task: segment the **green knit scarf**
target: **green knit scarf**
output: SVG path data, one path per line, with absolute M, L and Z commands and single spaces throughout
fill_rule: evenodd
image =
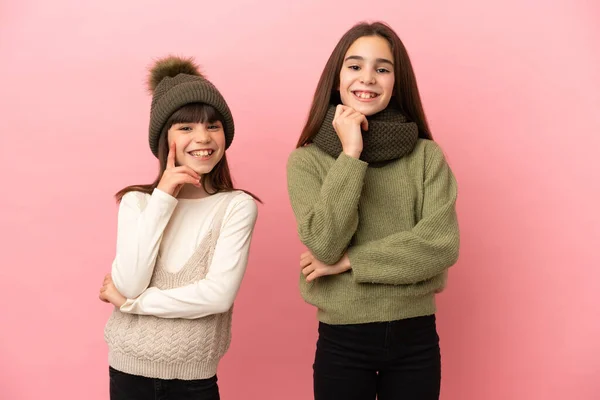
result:
M 363 149 L 360 159 L 368 163 L 374 163 L 394 160 L 402 157 L 413 151 L 418 139 L 418 128 L 416 123 L 407 121 L 406 117 L 396 109 L 389 107 L 384 110 L 368 118 L 368 130 L 363 132 Z M 319 130 L 312 140 L 315 145 L 336 159 L 343 150 L 341 143 L 332 124 L 334 118 L 336 107 L 331 105 Z

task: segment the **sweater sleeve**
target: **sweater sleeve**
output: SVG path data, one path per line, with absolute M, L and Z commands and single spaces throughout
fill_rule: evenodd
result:
M 457 193 L 457 186 L 455 178 L 446 162 L 441 149 L 435 144 L 425 169 L 422 217 L 412 230 L 396 233 L 381 239 L 349 248 L 348 254 L 355 281 L 361 283 L 396 284 L 412 284 L 432 278 L 444 272 L 457 261 L 459 250 L 459 230 L 455 208 Z
M 141 207 L 142 197 L 147 195 L 137 192 L 130 192 L 124 195 L 119 205 L 117 235 L 116 256 L 113 262 L 111 274 L 116 289 L 124 296 L 128 298 L 136 298 L 149 286 L 163 233 L 177 204 L 177 199 L 159 190 L 155 189 L 147 201 L 146 207 Z
M 119 308 L 123 312 L 142 315 L 151 315 L 163 318 L 178 318 L 193 319 L 226 312 L 231 308 L 240 287 L 247 265 L 251 239 L 257 216 L 257 207 L 255 201 L 251 198 L 245 198 L 241 201 L 231 205 L 231 211 L 225 215 L 222 227 L 208 272 L 205 278 L 195 283 L 178 288 L 162 290 L 154 287 L 146 289 L 137 299 L 129 299 Z
M 288 192 L 292 208 L 296 218 L 299 237 L 316 258 L 327 264 L 333 264 L 339 260 L 346 250 L 358 226 L 358 206 L 368 163 L 341 153 L 324 177 L 319 174 L 318 166 L 306 159 L 304 152 L 297 150 L 290 155 L 287 166 Z

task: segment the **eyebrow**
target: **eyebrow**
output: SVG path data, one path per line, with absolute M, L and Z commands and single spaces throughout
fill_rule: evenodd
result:
M 349 60 L 354 60 L 363 61 L 365 60 L 364 57 L 360 56 L 352 55 L 353 56 L 349 56 L 343 61 L 345 62 Z M 394 65 L 393 62 L 387 59 L 382 58 L 378 58 L 377 57 L 376 62 L 381 63 L 387 63 L 393 66 Z

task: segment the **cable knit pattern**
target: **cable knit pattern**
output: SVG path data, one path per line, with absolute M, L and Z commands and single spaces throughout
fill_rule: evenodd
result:
M 109 363 L 113 368 L 130 374 L 163 379 L 179 379 L 188 380 L 209 378 L 216 374 L 218 363 L 229 347 L 231 338 L 232 308 L 228 312 L 195 319 L 171 319 L 123 313 L 115 308 L 105 328 L 105 339 L 109 347 Z M 212 228 L 203 239 L 192 256 L 179 272 L 171 273 L 165 269 L 159 254 L 151 281 L 150 286 L 163 290 L 176 288 L 191 284 L 205 277 L 209 268 L 227 207 L 233 197 L 232 195 L 221 206 L 213 219 Z

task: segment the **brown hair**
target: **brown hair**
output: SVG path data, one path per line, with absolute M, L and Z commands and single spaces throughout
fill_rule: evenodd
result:
M 120 202 L 123 196 L 130 191 L 137 191 L 150 194 L 158 185 L 166 168 L 169 150 L 168 137 L 168 131 L 174 124 L 183 123 L 210 123 L 224 120 L 221 114 L 214 108 L 208 104 L 200 103 L 190 103 L 176 110 L 167 121 L 162 130 L 158 140 L 158 149 L 159 171 L 155 180 L 150 184 L 143 184 L 127 186 L 116 193 L 115 195 L 117 202 Z M 211 194 L 236 190 L 234 187 L 225 152 L 221 159 L 209 173 L 205 175 L 202 181 L 203 188 L 208 192 L 207 187 L 207 180 L 215 191 Z M 250 192 L 242 190 L 260 202 L 259 198 Z
M 395 107 L 406 116 L 408 120 L 417 124 L 420 138 L 433 140 L 422 105 L 414 72 L 406 48 L 396 33 L 386 24 L 381 22 L 373 23 L 359 23 L 346 32 L 335 47 L 325 66 L 317 86 L 307 120 L 296 147 L 301 147 L 309 143 L 319 130 L 322 124 L 330 105 L 336 105 L 342 103 L 338 91 L 340 73 L 345 55 L 351 45 L 358 39 L 365 36 L 380 36 L 389 42 L 394 59 L 395 93 L 390 100 L 390 104 Z

